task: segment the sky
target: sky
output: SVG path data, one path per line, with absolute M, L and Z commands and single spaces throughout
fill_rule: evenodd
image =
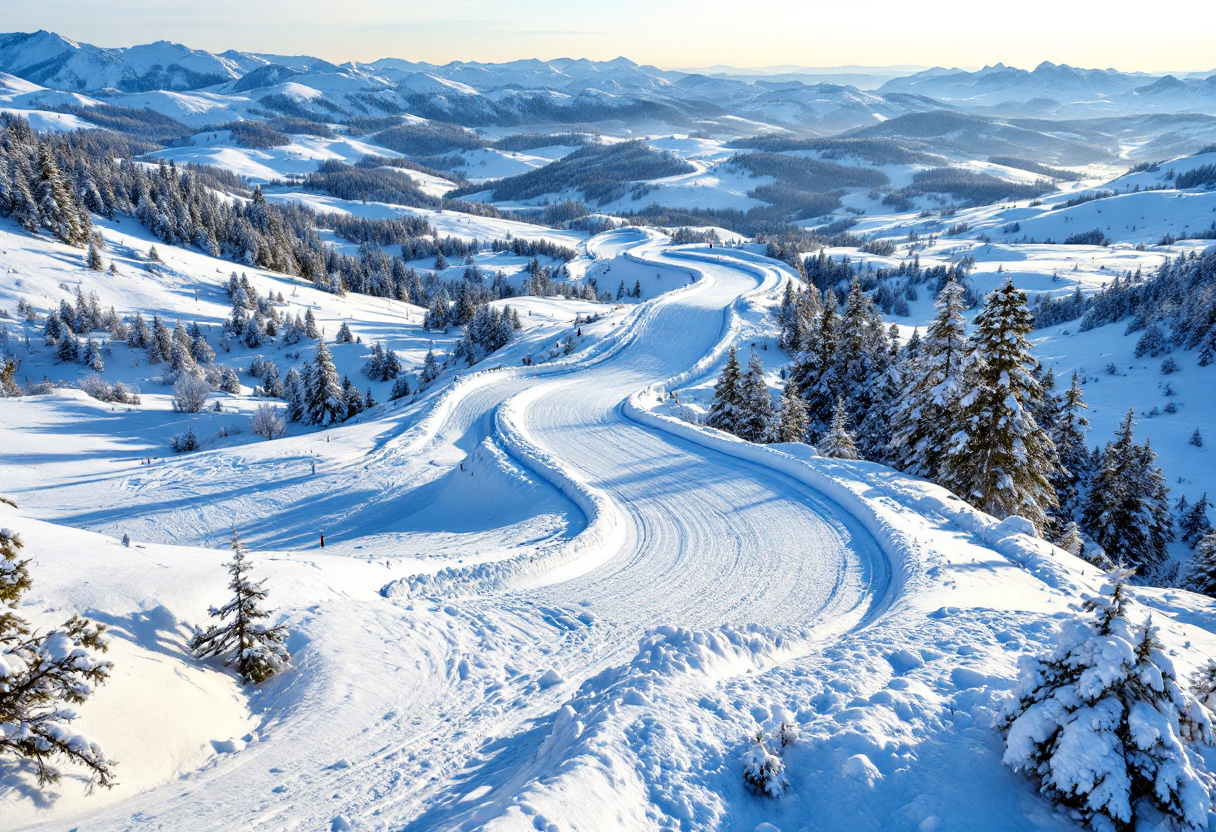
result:
M 1013 5 L 945 0 L 427 0 L 2 0 L 0 29 L 13 32 L 46 29 L 98 46 L 126 46 L 164 39 L 211 51 L 238 50 L 312 55 L 336 62 L 394 57 L 438 63 L 459 60 L 495 62 L 525 58 L 583 57 L 601 61 L 621 56 L 663 68 L 702 67 L 721 64 L 744 67 L 791 65 L 811 67 L 915 65 L 975 68 L 998 62 L 1031 69 L 1044 60 L 1090 68 L 1115 68 L 1126 71 L 1216 71 L 1216 37 L 1211 0 L 1171 0 L 1136 16 L 1118 12 L 1118 4 L 1085 0 L 1023 0 Z

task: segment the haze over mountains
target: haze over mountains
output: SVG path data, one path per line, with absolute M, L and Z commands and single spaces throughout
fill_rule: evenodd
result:
M 713 67 L 703 72 L 664 70 L 620 58 L 599 62 L 582 59 L 524 60 L 498 64 L 456 61 L 442 66 L 396 58 L 338 65 L 317 58 L 228 51 L 217 54 L 163 41 L 129 48 L 101 48 L 41 31 L 0 35 L 0 71 L 44 88 L 137 108 L 148 107 L 188 123 L 199 124 L 261 114 L 327 116 L 329 120 L 409 114 L 471 126 L 617 122 L 630 125 L 648 122 L 741 135 L 767 128 L 827 134 L 906 115 L 940 109 L 960 109 L 988 115 L 1081 118 L 1168 112 L 1205 115 L 1216 109 L 1216 74 L 1163 75 L 1082 69 L 1045 63 L 1030 71 L 997 64 L 978 70 L 846 67 L 826 71 L 782 66 L 760 71 Z

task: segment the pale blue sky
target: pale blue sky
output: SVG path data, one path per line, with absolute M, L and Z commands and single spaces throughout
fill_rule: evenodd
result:
M 228 49 L 314 55 L 336 62 L 393 57 L 432 61 L 570 57 L 606 59 L 621 55 L 665 68 L 725 64 L 752 66 L 791 64 L 806 66 L 919 64 L 975 67 L 997 61 L 1030 68 L 1044 60 L 1080 66 L 1150 71 L 1195 71 L 1216 69 L 1216 24 L 1210 0 L 1180 0 L 1148 5 L 1133 15 L 1116 3 L 1073 0 L 1023 0 L 1014 4 L 928 0 L 535 0 L 89 0 L 0 0 L 0 29 L 10 31 L 54 30 L 80 41 L 121 47 L 163 38 L 214 51 Z

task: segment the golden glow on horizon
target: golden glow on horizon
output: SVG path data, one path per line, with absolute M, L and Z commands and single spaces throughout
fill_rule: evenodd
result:
M 601 61 L 623 55 L 635 61 L 662 67 L 763 66 L 913 65 L 974 67 L 999 62 L 1031 69 L 1044 60 L 1087 68 L 1187 72 L 1216 70 L 1216 29 L 1210 0 L 1177 0 L 1130 16 L 1109 3 L 1025 1 L 1011 6 L 947 0 L 913 3 L 902 0 L 546 0 L 218 0 L 166 3 L 154 0 L 6 0 L 3 31 L 50 30 L 98 46 L 127 46 L 164 39 L 211 51 L 236 50 L 311 55 L 336 62 L 392 57 L 436 63 L 458 60 L 496 62 L 525 58 L 583 57 Z

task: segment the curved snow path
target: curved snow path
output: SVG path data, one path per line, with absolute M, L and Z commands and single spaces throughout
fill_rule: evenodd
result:
M 407 485 L 391 475 L 392 463 L 423 447 L 450 445 L 467 452 L 496 432 L 494 413 L 512 397 L 526 391 L 516 406 L 528 439 L 586 485 L 610 500 L 621 526 L 617 547 L 536 582 L 546 585 L 499 594 L 397 604 L 357 594 L 317 603 L 293 625 L 308 641 L 292 673 L 262 694 L 269 718 L 259 742 L 185 779 L 101 811 L 89 819 L 89 829 L 368 828 L 475 828 L 503 815 L 510 797 L 551 772 L 557 751 L 537 752 L 546 730 L 568 718 L 561 709 L 579 685 L 594 698 L 599 677 L 627 678 L 643 654 L 680 652 L 707 632 L 711 643 L 752 645 L 726 650 L 713 673 L 719 679 L 809 652 L 825 639 L 860 625 L 887 600 L 891 566 L 860 522 L 810 488 L 764 465 L 736 459 L 628 418 L 622 404 L 633 394 L 693 369 L 708 370 L 705 357 L 720 351 L 733 303 L 759 286 L 776 289 L 775 270 L 717 256 L 694 258 L 705 280 L 645 304 L 604 357 L 542 374 L 505 373 L 455 397 L 440 419 L 413 442 L 391 438 L 355 468 L 364 477 L 382 475 L 395 482 L 374 484 L 394 494 Z M 669 260 L 652 238 L 619 233 L 588 247 L 605 257 L 624 254 L 687 270 L 683 260 Z M 392 500 L 376 499 L 351 519 L 377 520 L 392 510 Z

